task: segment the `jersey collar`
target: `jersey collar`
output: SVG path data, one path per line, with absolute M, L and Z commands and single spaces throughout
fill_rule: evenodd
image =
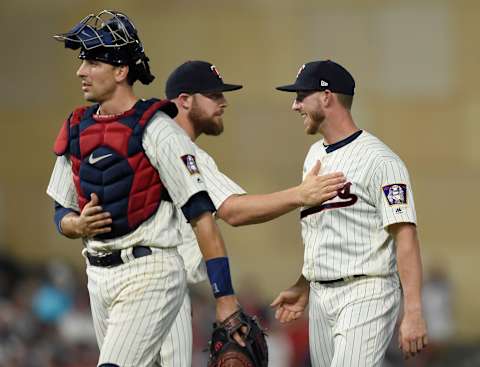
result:
M 326 151 L 326 153 L 330 153 L 350 143 L 356 139 L 362 134 L 363 130 L 359 130 L 346 138 L 342 140 L 335 143 L 329 145 L 323 144 L 324 147 Z

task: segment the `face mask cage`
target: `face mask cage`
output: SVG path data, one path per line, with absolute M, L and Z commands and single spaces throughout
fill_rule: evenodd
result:
M 143 53 L 143 47 L 139 41 L 136 28 L 127 16 L 118 12 L 105 10 L 96 15 L 91 14 L 83 19 L 68 32 L 53 36 L 57 40 L 65 43 L 65 47 L 75 50 L 81 48 L 88 51 L 100 47 L 112 48 L 117 47 L 123 47 L 129 45 L 134 45 Z
M 65 47 L 74 50 L 80 49 L 79 59 L 93 59 L 116 65 L 130 65 L 131 83 L 137 80 L 144 84 L 149 84 L 156 78 L 150 73 L 149 60 L 145 54 L 143 46 L 138 36 L 136 28 L 132 22 L 126 15 L 119 12 L 108 10 L 104 10 L 96 15 L 91 14 L 83 19 L 68 32 L 53 36 L 57 40 L 64 43 Z

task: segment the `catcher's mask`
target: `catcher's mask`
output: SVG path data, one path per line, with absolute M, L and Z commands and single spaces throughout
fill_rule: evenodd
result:
M 80 48 L 79 59 L 87 59 L 96 60 L 117 66 L 124 65 L 128 65 L 130 69 L 129 76 L 129 81 L 132 85 L 135 80 L 139 80 L 144 84 L 149 84 L 156 78 L 151 74 L 148 62 L 149 60 L 145 54 L 143 46 L 138 36 L 137 30 L 132 22 L 125 14 L 110 10 L 104 10 L 96 15 L 91 14 L 86 17 L 66 33 L 59 34 L 54 36 L 55 39 L 65 44 L 65 48 L 76 50 Z

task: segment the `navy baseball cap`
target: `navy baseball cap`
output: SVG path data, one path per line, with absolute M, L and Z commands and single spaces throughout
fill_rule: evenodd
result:
M 195 60 L 197 61 L 187 61 L 175 69 L 170 75 L 167 80 L 165 89 L 166 97 L 169 99 L 173 99 L 182 93 L 187 93 L 191 94 L 198 93 L 221 92 L 231 91 L 241 89 L 243 85 L 229 84 L 224 83 L 222 78 L 217 69 L 214 65 L 208 62 Z
M 276 87 L 277 90 L 289 92 L 306 91 L 317 91 L 330 90 L 331 92 L 354 96 L 355 82 L 351 74 L 342 66 L 330 60 L 323 60 L 306 63 L 299 69 L 296 80 L 294 84 L 287 85 Z

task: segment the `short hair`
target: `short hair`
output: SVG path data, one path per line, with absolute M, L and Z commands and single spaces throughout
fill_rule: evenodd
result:
M 353 95 L 349 95 L 337 93 L 335 93 L 337 96 L 338 100 L 343 107 L 348 110 L 351 110 L 352 105 L 353 101 Z

